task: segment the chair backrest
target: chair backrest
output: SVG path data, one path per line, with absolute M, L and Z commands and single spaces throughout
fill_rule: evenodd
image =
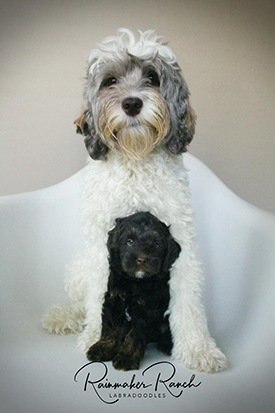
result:
M 233 329 L 242 329 L 247 320 L 256 311 L 259 301 L 264 300 L 260 291 L 265 291 L 275 270 L 275 217 L 248 204 L 235 195 L 203 164 L 187 153 L 185 160 L 189 173 L 198 238 L 206 280 L 203 297 L 207 312 L 211 333 L 220 337 Z M 83 238 L 80 223 L 80 191 L 84 170 L 55 186 L 34 192 L 4 197 L 0 199 L 1 230 L 1 264 L 2 278 L 15 300 L 25 291 L 26 302 L 21 302 L 21 311 L 33 311 L 41 315 L 46 308 L 53 304 L 68 300 L 64 290 L 63 275 L 66 263 L 74 252 L 83 246 Z M 36 297 L 29 300 L 29 296 Z

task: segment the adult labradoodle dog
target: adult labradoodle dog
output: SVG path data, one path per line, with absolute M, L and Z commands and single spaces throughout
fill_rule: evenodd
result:
M 188 88 L 182 76 L 174 54 L 167 46 L 163 38 L 150 31 L 142 32 L 138 41 L 129 30 L 121 29 L 116 37 L 108 38 L 90 53 L 82 114 L 77 121 L 78 131 L 85 135 L 85 142 L 91 158 L 87 166 L 82 201 L 82 221 L 85 238 L 84 248 L 71 261 L 67 271 L 65 285 L 72 304 L 53 307 L 44 317 L 43 324 L 50 332 L 61 334 L 81 332 L 77 345 L 85 352 L 100 338 L 102 305 L 107 287 L 109 271 L 107 244 L 108 232 L 118 217 L 126 216 L 139 211 L 148 211 L 170 227 L 171 234 L 180 245 L 182 251 L 171 272 L 170 289 L 169 319 L 173 340 L 173 357 L 194 370 L 208 372 L 222 370 L 227 364 L 226 358 L 217 347 L 208 330 L 204 309 L 200 301 L 202 275 L 194 231 L 193 218 L 187 175 L 181 154 L 192 140 L 195 126 L 195 115 L 190 105 Z
M 181 248 L 171 236 L 167 226 L 149 213 L 140 212 L 125 218 L 117 219 L 115 228 L 110 231 L 108 242 L 110 272 L 107 291 L 103 306 L 101 339 L 91 347 L 87 353 L 88 359 L 94 361 L 104 361 L 113 360 L 113 366 L 120 370 L 130 370 L 139 368 L 139 364 L 145 352 L 148 343 L 153 342 L 157 343 L 157 348 L 166 354 L 171 354 L 172 346 L 172 339 L 169 324 L 169 317 L 165 314 L 169 304 L 169 270 L 179 255 Z

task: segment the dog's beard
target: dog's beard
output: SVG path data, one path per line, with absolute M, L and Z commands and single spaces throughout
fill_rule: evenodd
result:
M 103 103 L 99 112 L 99 127 L 103 141 L 111 150 L 125 154 L 129 159 L 138 160 L 143 158 L 154 149 L 154 147 L 164 139 L 169 131 L 170 123 L 170 119 L 168 109 L 165 102 L 157 92 L 143 93 L 144 106 L 140 114 L 134 117 L 128 116 L 124 113 L 121 107 L 116 96 L 112 98 L 108 97 Z
M 144 158 L 147 154 L 151 152 L 155 145 L 160 141 L 157 129 L 149 125 L 148 126 L 142 125 L 138 125 L 131 127 L 125 127 L 117 132 L 116 131 L 114 141 L 115 145 L 115 149 L 125 154 L 131 159 L 139 159 Z

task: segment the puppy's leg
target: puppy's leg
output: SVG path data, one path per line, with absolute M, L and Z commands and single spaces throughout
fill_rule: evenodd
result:
M 164 324 L 161 327 L 161 335 L 157 343 L 157 349 L 167 355 L 171 355 L 172 353 L 173 342 L 172 341 L 172 336 L 168 320 L 164 320 Z
M 116 328 L 109 332 L 108 336 L 104 337 L 103 337 L 97 342 L 90 347 L 86 354 L 88 359 L 92 361 L 108 361 L 113 359 L 116 353 L 119 334 L 119 330 L 120 329 Z
M 146 347 L 137 337 L 134 331 L 130 329 L 130 332 L 126 336 L 122 346 L 119 351 L 116 355 L 113 360 L 113 366 L 118 370 L 122 370 L 126 371 L 131 370 L 135 370 L 139 368 L 140 361 L 141 361 L 144 355 Z
M 124 305 L 122 301 L 119 297 L 112 297 L 112 298 L 108 295 L 105 299 L 103 308 L 102 321 L 102 332 L 101 339 L 89 348 L 88 352 L 86 354 L 88 359 L 92 361 L 105 361 L 112 360 L 115 355 L 117 351 L 125 316 L 125 310 Z
M 135 370 L 139 368 L 139 364 L 143 357 L 146 349 L 147 343 L 146 339 L 147 333 L 147 325 L 146 321 L 140 320 L 136 322 L 132 320 L 132 326 L 130 330 L 126 335 L 124 340 L 117 354 L 113 360 L 113 366 L 118 370 L 122 370 L 126 371 L 131 370 Z

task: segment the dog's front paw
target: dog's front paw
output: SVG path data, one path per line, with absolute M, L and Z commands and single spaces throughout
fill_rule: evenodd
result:
M 137 370 L 139 367 L 140 360 L 135 358 L 132 356 L 127 354 L 119 353 L 114 357 L 113 361 L 113 365 L 115 369 L 120 370 L 126 371 L 131 370 Z
M 199 346 L 197 345 L 193 347 L 189 347 L 189 350 L 184 354 L 180 356 L 173 351 L 173 354 L 176 360 L 184 363 L 186 367 L 199 372 L 214 373 L 225 369 L 229 364 L 226 356 L 222 353 L 220 349 L 213 345 L 209 346 Z
M 200 351 L 194 354 L 190 367 L 191 368 L 199 372 L 214 373 L 225 369 L 229 364 L 227 359 L 223 353 L 217 348 L 209 349 L 204 351 Z
M 113 341 L 106 341 L 100 340 L 92 346 L 91 346 L 86 354 L 88 359 L 91 361 L 108 361 L 113 359 L 115 351 L 115 346 Z

